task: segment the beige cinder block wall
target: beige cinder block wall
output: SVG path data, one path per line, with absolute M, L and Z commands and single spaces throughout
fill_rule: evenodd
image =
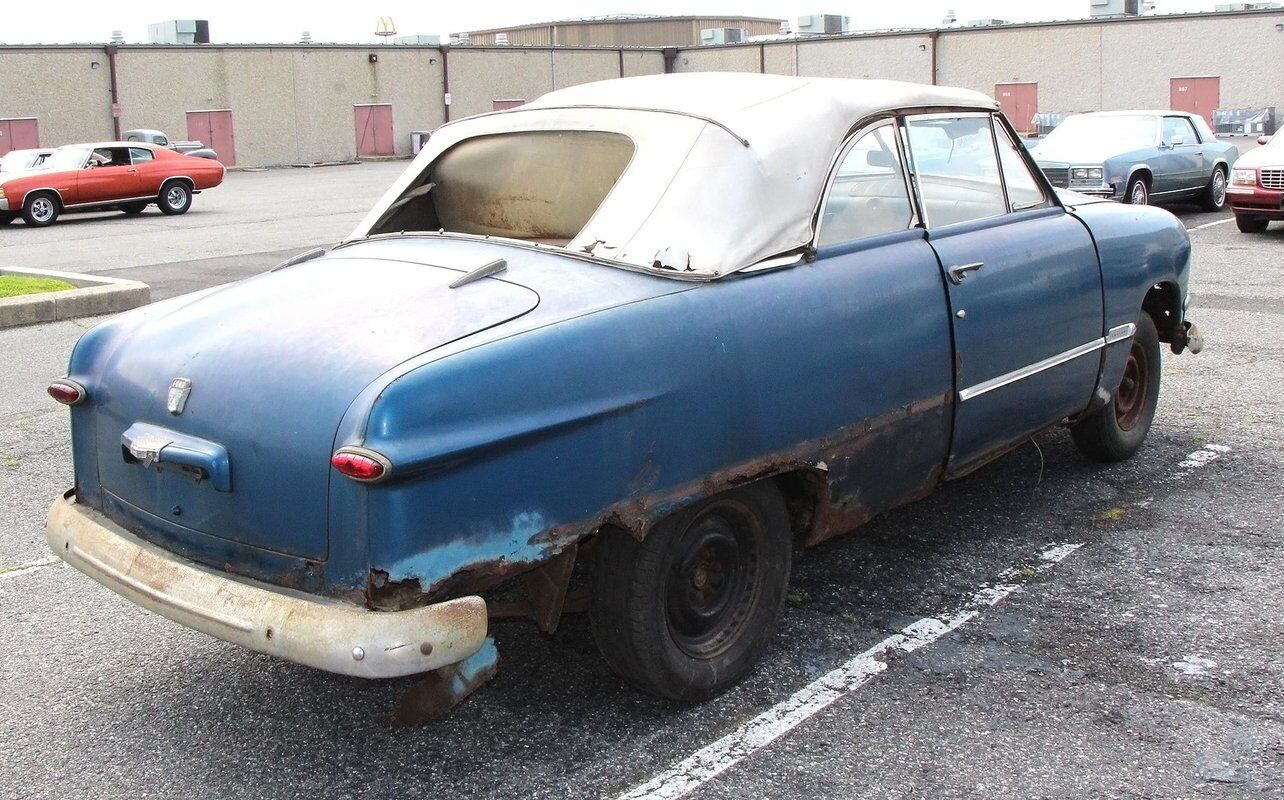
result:
M 1284 115 L 1284 31 L 1275 27 L 1284 25 L 1284 10 L 1277 13 L 1227 16 L 1204 19 L 1157 19 L 1100 26 L 1102 90 L 1102 110 L 1137 108 L 1169 108 L 1171 77 L 1220 76 L 1220 108 L 1275 106 L 1279 115 Z
M 57 146 L 70 143 L 111 139 L 113 134 L 108 60 L 103 48 L 45 47 L 0 47 L 0 118 L 37 117 L 40 145 Z
M 394 143 L 397 154 L 409 155 L 411 130 L 430 130 L 441 124 L 444 116 L 441 97 L 441 60 L 439 50 L 428 48 L 357 47 L 349 48 L 259 47 L 187 48 L 123 48 L 118 59 L 123 128 L 158 128 L 177 138 L 185 138 L 187 110 L 232 109 L 238 164 L 279 164 L 342 160 L 356 157 L 354 104 L 389 103 L 393 106 Z
M 942 32 L 938 44 L 938 80 L 940 84 L 973 89 L 994 97 L 996 83 L 1038 83 L 1038 107 L 1041 111 L 1064 112 L 1101 109 L 1103 76 L 1100 67 L 1102 54 L 1101 25 L 1067 26 L 1029 27 L 988 30 L 963 30 Z
M 895 35 L 891 36 L 864 36 L 831 40 L 801 41 L 798 46 L 796 74 L 806 76 L 883 79 L 928 83 L 932 81 L 931 68 L 930 36 L 924 35 Z

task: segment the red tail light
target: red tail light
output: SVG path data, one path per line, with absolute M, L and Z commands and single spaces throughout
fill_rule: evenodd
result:
M 55 381 L 47 388 L 47 392 L 54 400 L 65 405 L 72 406 L 82 403 L 86 396 L 85 388 L 76 381 L 64 378 Z
M 336 451 L 331 458 L 331 464 L 339 472 L 356 481 L 372 483 L 384 479 L 391 471 L 391 462 L 381 454 L 365 448 L 353 447 L 345 447 Z

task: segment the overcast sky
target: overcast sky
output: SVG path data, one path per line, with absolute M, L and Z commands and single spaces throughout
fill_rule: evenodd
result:
M 122 30 L 127 42 L 147 42 L 147 23 L 180 18 L 209 19 L 214 42 L 295 42 L 306 29 L 315 41 L 372 42 L 379 16 L 392 17 L 399 34 L 445 34 L 458 31 L 617 13 L 741 15 L 791 19 L 803 14 L 832 13 L 849 15 L 854 29 L 876 29 L 894 27 L 929 27 L 938 25 L 947 10 L 954 10 L 961 21 L 983 18 L 1001 18 L 1016 21 L 1079 18 L 1088 15 L 1089 0 L 850 0 L 711 0 L 693 3 L 688 0 L 616 0 L 519 2 L 504 0 L 484 2 L 402 2 L 398 0 L 346 3 L 283 3 L 224 0 L 209 5 L 189 2 L 129 3 L 71 0 L 44 3 L 10 0 L 0 12 L 0 43 L 107 42 L 113 30 Z M 1211 10 L 1216 0 L 1156 0 L 1157 13 Z

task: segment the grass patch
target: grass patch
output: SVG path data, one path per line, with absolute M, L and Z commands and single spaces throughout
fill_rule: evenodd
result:
M 72 289 L 77 288 L 69 283 L 61 280 L 13 275 L 0 275 L 0 298 Z

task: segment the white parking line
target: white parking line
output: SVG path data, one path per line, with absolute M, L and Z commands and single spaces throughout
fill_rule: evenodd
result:
M 1233 222 L 1234 218 L 1220 220 L 1196 226 L 1193 228 L 1188 228 L 1188 231 L 1201 230 L 1228 223 Z
M 618 800 L 673 800 L 684 797 L 798 726 L 839 699 L 858 689 L 887 668 L 886 659 L 891 652 L 910 652 L 931 644 L 976 617 L 987 607 L 994 606 L 1015 592 L 1036 575 L 1045 572 L 1080 548 L 1082 543 L 1049 545 L 1040 555 L 1038 563 L 1004 570 L 994 583 L 980 586 L 962 606 L 952 612 L 922 618 L 847 661 L 719 739 L 671 766 L 645 783 L 620 796 Z
M 40 560 L 5 570 L 0 570 L 0 580 L 10 579 L 21 575 L 30 573 L 38 570 L 62 562 L 57 556 L 50 556 Z

